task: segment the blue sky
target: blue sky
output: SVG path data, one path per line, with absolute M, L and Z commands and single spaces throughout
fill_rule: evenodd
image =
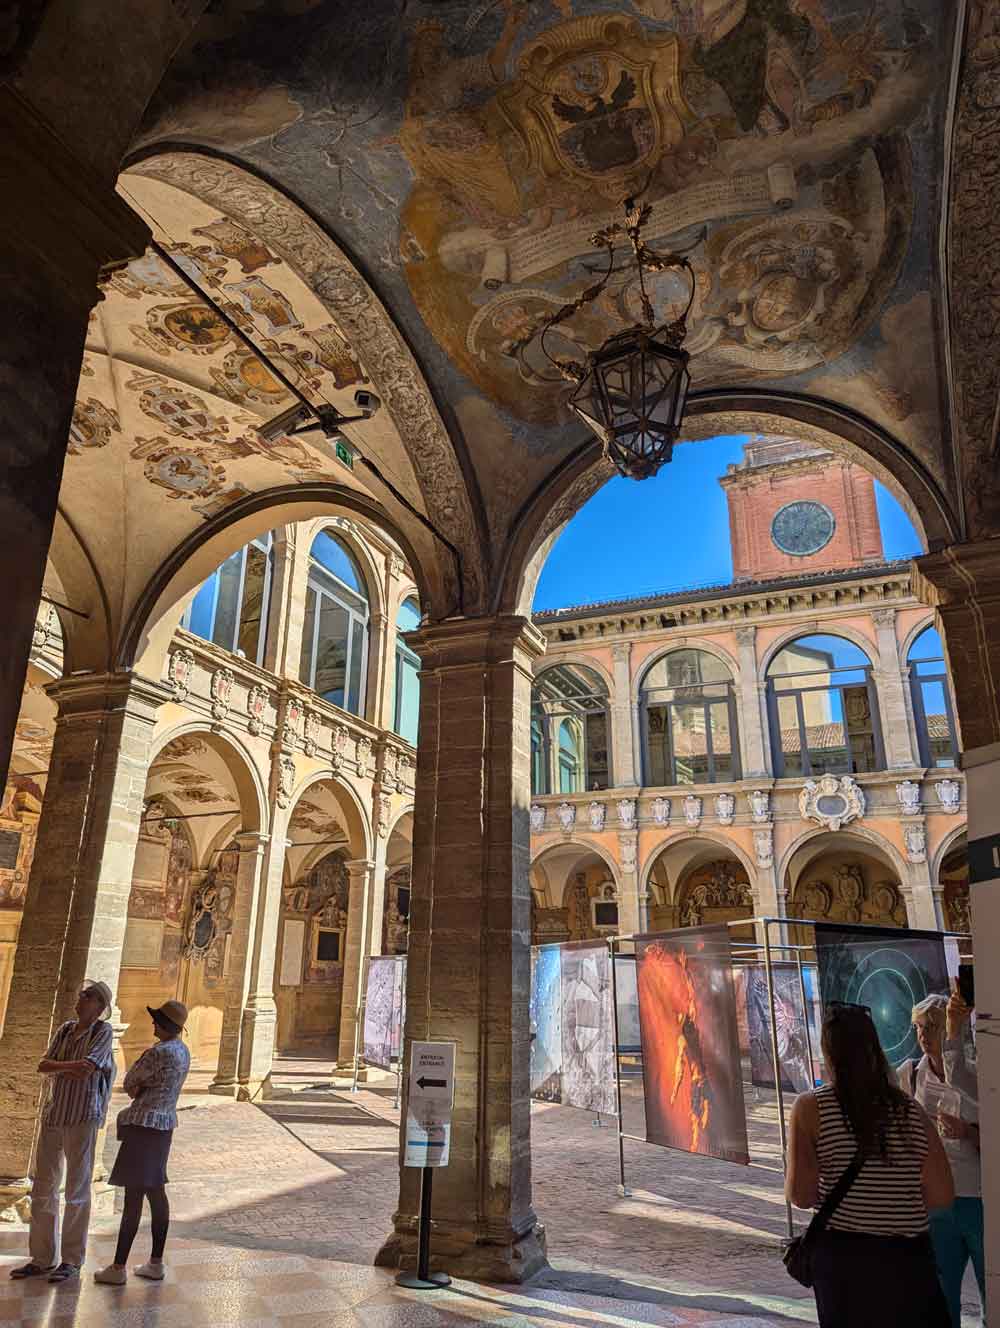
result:
M 623 478 L 612 479 L 572 518 L 555 545 L 540 576 L 534 602 L 534 610 L 675 590 L 703 584 L 728 582 L 732 577 L 726 497 L 717 480 L 729 463 L 741 460 L 744 437 L 726 436 L 677 446 L 672 461 L 653 479 L 637 482 Z M 908 517 L 893 497 L 876 482 L 876 493 L 887 558 L 905 557 L 921 551 L 920 541 Z

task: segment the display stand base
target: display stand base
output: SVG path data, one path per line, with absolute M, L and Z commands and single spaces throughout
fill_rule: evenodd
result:
M 430 1273 L 425 1279 L 414 1273 L 401 1273 L 395 1277 L 395 1284 L 400 1287 L 408 1289 L 426 1290 L 440 1289 L 451 1285 L 451 1278 L 445 1273 Z
M 631 1189 L 626 1185 L 620 1183 L 617 1187 L 617 1192 L 620 1197 L 624 1198 L 628 1198 L 632 1197 L 633 1193 Z

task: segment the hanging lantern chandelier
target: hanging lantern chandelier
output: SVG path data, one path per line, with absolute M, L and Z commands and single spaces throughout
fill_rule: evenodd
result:
M 625 223 L 613 223 L 592 235 L 591 244 L 607 252 L 608 266 L 600 279 L 577 297 L 534 325 L 527 334 L 509 346 L 508 353 L 522 361 L 525 348 L 535 340 L 561 381 L 575 384 L 566 404 L 597 437 L 621 474 L 639 480 L 651 477 L 669 460 L 680 430 L 690 382 L 688 353 L 683 349 L 687 319 L 696 291 L 694 274 L 687 258 L 681 253 L 656 253 L 642 239 L 642 229 L 651 214 L 651 207 L 631 197 L 624 200 Z M 585 363 L 551 354 L 545 342 L 549 333 L 599 297 L 617 270 L 615 248 L 624 237 L 628 241 L 637 271 L 643 321 L 607 338 L 599 348 L 588 353 Z M 681 315 L 657 326 L 646 286 L 646 274 L 670 270 L 684 271 L 690 283 L 690 296 Z

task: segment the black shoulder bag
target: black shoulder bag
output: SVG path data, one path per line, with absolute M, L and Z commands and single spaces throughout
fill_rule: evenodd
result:
M 783 1261 L 789 1274 L 802 1285 L 808 1287 L 813 1287 L 813 1262 L 816 1243 L 825 1230 L 830 1220 L 856 1180 L 863 1166 L 864 1158 L 860 1150 L 845 1170 L 812 1218 L 804 1233 L 787 1241 L 784 1246 Z

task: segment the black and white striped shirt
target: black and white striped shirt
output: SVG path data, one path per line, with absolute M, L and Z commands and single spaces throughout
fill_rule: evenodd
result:
M 88 1059 L 98 1068 L 86 1079 L 78 1080 L 64 1074 L 50 1075 L 51 1094 L 42 1114 L 42 1125 L 48 1127 L 75 1125 L 104 1119 L 110 1094 L 113 1065 L 113 1031 L 109 1022 L 100 1019 L 81 1032 L 74 1020 L 62 1025 L 56 1033 L 45 1055 L 45 1059 L 67 1062 Z
M 915 1102 L 908 1098 L 887 1127 L 887 1155 L 884 1160 L 878 1153 L 866 1159 L 856 1180 L 828 1223 L 831 1230 L 901 1237 L 914 1237 L 928 1231 L 928 1220 L 921 1182 L 922 1171 L 928 1148 L 923 1115 Z M 856 1155 L 856 1142 L 833 1088 L 828 1086 L 818 1090 L 815 1095 L 819 1111 L 819 1131 L 817 1146 L 820 1174 L 820 1200 L 824 1199 Z

